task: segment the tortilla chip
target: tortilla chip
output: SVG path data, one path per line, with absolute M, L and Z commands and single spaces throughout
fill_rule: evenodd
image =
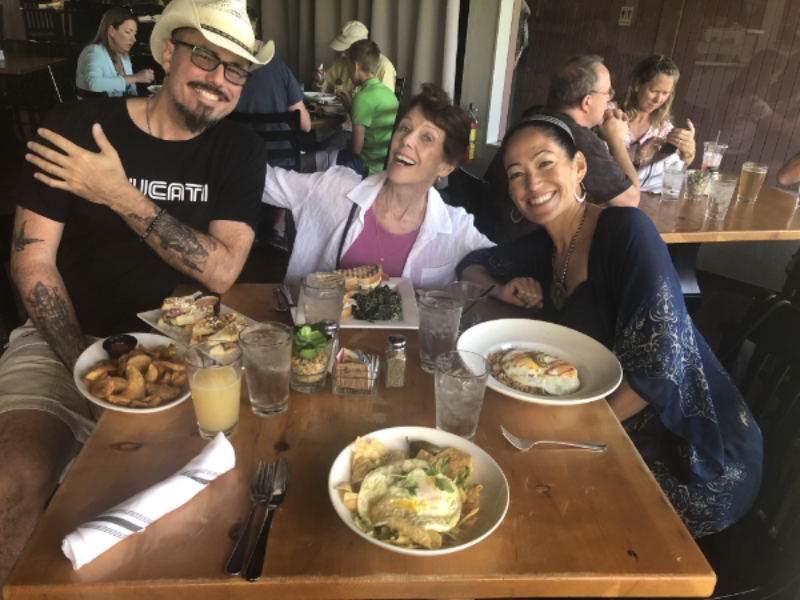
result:
M 380 461 L 388 452 L 385 446 L 376 439 L 372 439 L 369 443 L 365 442 L 362 438 L 358 437 L 355 443 L 351 464 L 351 483 L 356 484 L 360 483 L 366 477 L 367 473 L 376 467 L 376 461 Z
M 415 543 L 427 549 L 437 549 L 441 548 L 442 542 L 442 537 L 438 532 L 431 530 L 427 530 L 421 527 L 412 525 L 403 520 L 390 520 L 386 523 L 388 527 L 397 531 L 402 535 L 407 537 Z
M 468 475 L 465 480 L 465 486 L 471 485 L 473 472 L 472 456 L 456 448 L 451 447 L 438 454 L 436 458 L 441 460 L 442 465 L 447 458 L 450 458 L 450 468 L 446 474 L 450 479 L 454 480 L 458 477 L 461 470 L 466 466 L 469 470 Z

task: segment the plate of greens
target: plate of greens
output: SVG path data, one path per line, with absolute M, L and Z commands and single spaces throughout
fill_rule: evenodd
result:
M 359 308 L 353 311 L 352 315 L 340 320 L 340 328 L 410 329 L 419 329 L 419 316 L 414 288 L 410 278 L 391 278 L 362 298 L 357 298 Z M 297 309 L 291 309 L 296 324 L 305 323 L 305 319 L 302 298 L 298 298 Z M 395 315 L 389 319 L 385 317 Z

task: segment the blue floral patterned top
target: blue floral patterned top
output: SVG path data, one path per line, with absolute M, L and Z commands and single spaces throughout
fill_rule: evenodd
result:
M 649 405 L 623 425 L 681 519 L 695 538 L 718 532 L 739 519 L 754 502 L 760 485 L 762 468 L 762 435 L 738 390 L 695 327 L 686 310 L 679 282 L 666 248 L 651 220 L 637 208 L 613 207 L 601 212 L 591 245 L 587 279 L 570 293 L 559 314 L 550 301 L 552 242 L 545 230 L 536 231 L 507 245 L 472 252 L 458 265 L 458 276 L 470 264 L 481 264 L 502 284 L 516 277 L 532 277 L 541 283 L 545 294 L 545 311 L 553 321 L 589 335 L 613 351 L 621 364 L 629 384 Z

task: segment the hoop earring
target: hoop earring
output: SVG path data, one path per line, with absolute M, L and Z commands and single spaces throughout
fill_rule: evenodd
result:
M 512 222 L 512 223 L 516 224 L 520 223 L 523 219 L 524 217 L 520 214 L 519 219 L 515 218 L 514 214 L 515 210 L 515 206 L 514 208 L 513 206 L 510 212 L 510 218 Z
M 573 190 L 573 193 L 576 199 L 579 203 L 583 203 L 586 199 L 586 192 L 584 186 L 582 182 L 580 182 L 580 187 L 582 191 L 583 194 L 580 198 L 577 193 Z

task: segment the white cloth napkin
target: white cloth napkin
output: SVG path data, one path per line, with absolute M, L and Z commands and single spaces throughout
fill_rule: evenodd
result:
M 219 433 L 204 450 L 174 475 L 142 492 L 90 521 L 79 526 L 76 530 L 65 537 L 62 544 L 62 551 L 71 560 L 74 569 L 78 569 L 132 534 L 142 531 L 153 522 L 189 501 L 212 481 L 235 466 L 235 451 L 223 434 Z

